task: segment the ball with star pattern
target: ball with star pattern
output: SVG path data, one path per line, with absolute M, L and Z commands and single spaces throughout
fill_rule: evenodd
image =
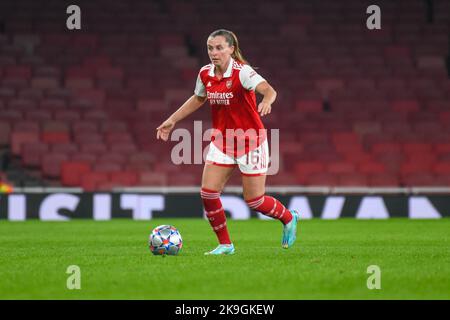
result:
M 151 252 L 155 255 L 177 255 L 181 251 L 182 245 L 182 238 L 180 233 L 174 226 L 168 225 L 161 225 L 153 229 L 150 235 L 149 240 L 149 247 Z

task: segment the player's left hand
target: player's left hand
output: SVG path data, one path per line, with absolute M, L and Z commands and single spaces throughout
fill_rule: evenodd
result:
M 258 113 L 260 113 L 261 117 L 265 116 L 266 114 L 270 114 L 271 112 L 271 104 L 264 102 L 260 102 L 258 106 Z

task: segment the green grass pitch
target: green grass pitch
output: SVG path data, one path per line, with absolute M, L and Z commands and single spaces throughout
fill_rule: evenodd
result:
M 314 219 L 301 221 L 297 243 L 290 249 L 281 249 L 281 226 L 279 222 L 254 219 L 243 221 L 228 221 L 229 229 L 236 248 L 236 254 L 232 256 L 203 256 L 204 252 L 215 247 L 216 241 L 207 221 L 200 219 L 156 219 L 148 221 L 136 221 L 121 219 L 102 222 L 79 220 L 67 222 L 43 222 L 37 221 L 15 222 L 0 221 L 0 299 L 450 299 L 450 219 L 432 220 L 417 220 L 397 219 L 364 221 L 346 218 L 332 221 Z M 172 224 L 180 230 L 185 244 L 179 256 L 153 256 L 146 245 L 151 228 L 161 224 Z M 81 271 L 81 290 L 68 290 L 65 284 L 69 275 L 66 271 L 69 265 L 78 265 Z M 381 270 L 381 289 L 368 290 L 367 285 L 369 265 L 378 265 Z

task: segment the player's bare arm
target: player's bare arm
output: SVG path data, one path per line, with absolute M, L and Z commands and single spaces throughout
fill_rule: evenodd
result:
M 175 126 L 175 124 L 194 112 L 202 106 L 206 100 L 206 97 L 201 97 L 194 94 L 176 111 L 156 129 L 157 131 L 157 139 L 162 139 L 163 141 L 167 141 L 171 131 Z
M 259 103 L 258 107 L 258 111 L 262 117 L 263 116 L 264 116 L 271 113 L 271 106 L 274 101 L 275 101 L 277 94 L 275 90 L 273 88 L 266 80 L 262 82 L 256 86 L 255 91 L 264 96 L 261 102 Z

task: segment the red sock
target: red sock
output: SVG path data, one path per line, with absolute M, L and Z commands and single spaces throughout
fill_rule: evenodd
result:
M 226 217 L 220 198 L 220 193 L 216 191 L 203 188 L 201 190 L 201 196 L 203 203 L 206 215 L 208 219 L 211 226 L 216 234 L 220 244 L 231 244 L 231 241 L 228 232 L 226 224 Z
M 290 222 L 292 218 L 291 212 L 280 202 L 276 199 L 270 196 L 262 195 L 262 196 L 252 199 L 246 201 L 250 208 L 256 211 L 258 211 L 265 215 L 281 221 L 284 225 Z

